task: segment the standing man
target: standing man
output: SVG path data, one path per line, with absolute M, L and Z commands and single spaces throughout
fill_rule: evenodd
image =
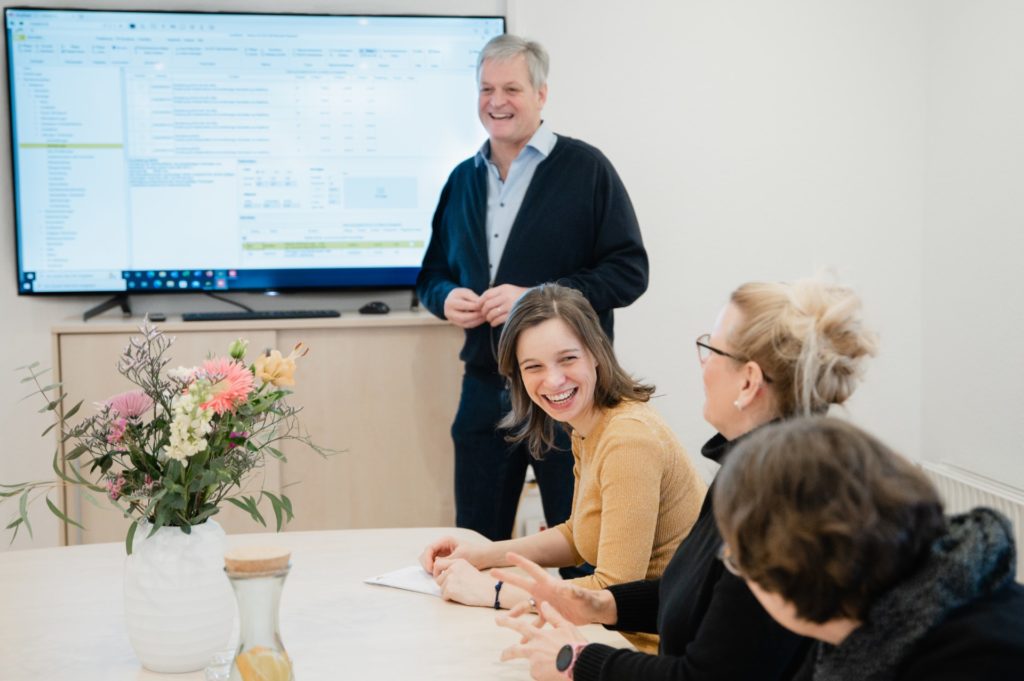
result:
M 578 140 L 554 134 L 540 118 L 547 96 L 548 55 L 540 45 L 509 34 L 490 40 L 479 55 L 477 69 L 479 89 L 478 115 L 489 137 L 476 155 L 456 166 L 443 189 L 432 223 L 432 235 L 417 283 L 417 294 L 428 310 L 465 330 L 466 340 L 460 355 L 465 364 L 461 398 L 454 424 L 456 525 L 475 530 L 494 541 L 510 538 L 527 466 L 533 465 L 549 527 L 569 517 L 574 483 L 569 437 L 561 432 L 558 448 L 547 452 L 541 460 L 532 460 L 524 446 L 510 446 L 495 425 L 509 409 L 508 395 L 496 364 L 497 339 L 511 307 L 525 289 L 551 280 L 580 290 L 598 313 L 604 330 L 612 337 L 614 308 L 629 305 L 647 289 L 648 262 L 633 207 L 618 174 L 599 150 Z

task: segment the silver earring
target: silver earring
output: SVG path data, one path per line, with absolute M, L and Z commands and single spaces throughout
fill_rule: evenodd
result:
M 743 411 L 743 407 L 740 403 L 739 400 L 735 400 L 733 403 L 734 407 L 739 411 Z

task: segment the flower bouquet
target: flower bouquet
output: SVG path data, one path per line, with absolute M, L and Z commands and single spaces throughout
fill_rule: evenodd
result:
M 167 353 L 174 340 L 147 322 L 123 351 L 116 369 L 138 388 L 110 397 L 95 413 L 72 426 L 68 421 L 80 411 L 82 401 L 65 410 L 65 395 L 59 384 L 43 385 L 37 363 L 23 368 L 28 374 L 22 381 L 32 383 L 47 403 L 40 411 L 52 411 L 57 418 L 42 435 L 57 429 L 60 441 L 52 462 L 56 480 L 0 485 L 0 500 L 18 498 L 18 513 L 6 527 L 16 534 L 22 525 L 31 533 L 27 507 L 41 495 L 49 509 L 63 521 L 82 528 L 48 497 L 49 490 L 60 485 L 72 485 L 104 495 L 132 521 L 125 542 L 130 555 L 137 528 L 144 522 L 151 536 L 163 527 L 177 527 L 186 534 L 216 514 L 225 500 L 249 513 L 255 521 L 267 525 L 259 506 L 265 499 L 272 508 L 279 531 L 285 518 L 292 519 L 292 505 L 287 496 L 263 490 L 245 495 L 246 474 L 264 465 L 266 456 L 286 460 L 278 445 L 285 440 L 298 440 L 324 456 L 331 452 L 314 444 L 298 425 L 297 410 L 284 400 L 294 382 L 295 362 L 309 351 L 300 342 L 287 357 L 276 350 L 263 351 L 250 365 L 244 361 L 248 343 L 240 339 L 231 345 L 227 356 L 211 357 L 198 366 L 169 369 Z

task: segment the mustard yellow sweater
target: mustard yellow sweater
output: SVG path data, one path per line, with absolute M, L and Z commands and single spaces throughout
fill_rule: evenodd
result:
M 566 522 L 556 527 L 574 549 L 578 563 L 587 562 L 595 566 L 595 574 L 571 580 L 582 587 L 596 589 L 615 584 L 660 577 L 682 539 L 686 537 L 696 520 L 707 489 L 681 444 L 649 403 L 625 401 L 616 407 L 606 410 L 588 437 L 572 434 L 575 480 L 572 513 Z M 638 641 L 633 641 L 638 647 L 650 648 Z

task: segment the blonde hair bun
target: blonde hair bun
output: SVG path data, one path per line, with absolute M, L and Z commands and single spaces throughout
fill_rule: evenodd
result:
M 746 283 L 732 293 L 731 301 L 742 314 L 742 321 L 732 332 L 730 341 L 738 353 L 757 362 L 772 379 L 782 416 L 825 413 L 831 404 L 843 404 L 852 394 L 864 372 L 864 359 L 877 353 L 877 337 L 863 322 L 861 300 L 852 289 L 817 279 L 806 279 L 788 283 Z

